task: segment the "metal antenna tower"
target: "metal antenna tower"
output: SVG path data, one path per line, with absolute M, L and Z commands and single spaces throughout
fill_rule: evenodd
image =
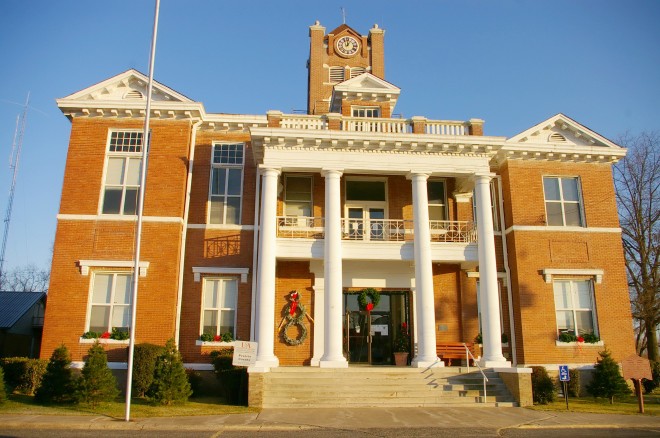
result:
M 4 221 L 4 231 L 0 256 L 0 279 L 2 279 L 4 272 L 4 267 L 6 247 L 8 238 L 11 215 L 20 159 L 25 128 L 30 95 L 28 91 L 26 102 L 22 112 L 17 118 L 11 153 L 9 159 L 9 167 L 12 174 L 12 180 L 9 193 L 7 208 Z

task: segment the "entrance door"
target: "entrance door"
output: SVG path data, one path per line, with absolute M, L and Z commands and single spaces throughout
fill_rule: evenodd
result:
M 359 309 L 358 298 L 359 292 L 344 292 L 344 352 L 349 362 L 355 364 L 388 365 L 393 364 L 393 345 L 400 326 L 405 322 L 409 326 L 409 293 L 405 291 L 387 292 L 380 293 L 380 302 L 370 313 Z
M 346 230 L 349 240 L 384 240 L 384 228 L 385 208 L 363 207 L 348 207 L 348 230 Z

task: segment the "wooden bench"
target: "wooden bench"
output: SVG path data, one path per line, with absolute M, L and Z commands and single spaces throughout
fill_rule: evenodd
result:
M 436 346 L 436 352 L 439 358 L 441 358 L 445 362 L 447 366 L 451 366 L 452 359 L 457 359 L 461 360 L 466 358 L 466 352 L 465 348 L 466 346 L 472 354 L 473 357 L 475 357 L 474 343 L 465 343 L 465 345 L 462 343 L 456 342 L 454 343 L 438 343 Z

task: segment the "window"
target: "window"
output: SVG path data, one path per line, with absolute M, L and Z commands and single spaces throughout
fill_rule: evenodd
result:
M 490 185 L 490 196 L 493 227 L 494 231 L 499 231 L 500 224 L 498 218 L 497 210 L 496 193 L 496 188 L 493 180 L 491 180 Z M 477 217 L 476 196 L 476 192 L 473 192 L 472 200 L 473 202 L 473 215 L 475 226 L 477 223 Z
M 445 190 L 445 180 L 429 180 L 427 183 L 428 197 L 429 219 L 432 220 L 436 220 L 440 221 L 447 220 L 447 210 Z
M 350 77 L 353 78 L 365 73 L 366 71 L 367 70 L 363 67 L 354 67 L 350 69 Z
M 229 333 L 235 338 L 235 319 L 238 289 L 238 280 L 226 278 L 212 279 L 204 279 L 202 333 L 207 333 L 214 336 Z
M 239 224 L 241 216 L 242 184 L 243 178 L 244 149 L 243 144 L 215 144 L 213 148 L 211 176 L 210 203 L 210 223 L 219 224 Z
M 142 145 L 142 132 L 132 131 L 112 131 L 110 135 L 108 149 L 104 184 L 103 189 L 102 214 L 113 214 L 132 215 L 136 214 L 138 193 L 139 189 Z
M 352 107 L 352 117 L 375 118 L 379 118 L 379 113 L 380 107 Z
M 553 284 L 557 326 L 558 334 L 564 333 L 568 333 L 580 336 L 587 334 L 596 334 L 592 288 L 592 284 L 590 280 L 556 280 Z
M 346 180 L 346 201 L 386 201 L 386 188 L 385 181 L 369 180 L 350 180 Z
M 312 178 L 308 176 L 287 176 L 285 178 L 285 216 L 299 216 L 312 217 Z
M 577 177 L 543 177 L 547 224 L 551 226 L 584 226 L 581 202 L 579 182 Z
M 89 330 L 97 333 L 110 332 L 115 328 L 124 331 L 128 331 L 130 323 L 130 315 L 131 289 L 132 275 L 123 273 L 104 273 L 100 272 L 93 275 L 89 315 Z
M 330 67 L 329 70 L 329 82 L 333 83 L 337 83 L 345 81 L 344 80 L 344 67 Z

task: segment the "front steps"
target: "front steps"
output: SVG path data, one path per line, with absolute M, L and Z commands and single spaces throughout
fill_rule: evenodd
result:
M 426 369 L 405 367 L 369 366 L 352 366 L 344 369 L 332 369 L 312 367 L 286 367 L 272 368 L 270 372 L 250 377 L 259 388 L 250 383 L 250 392 L 255 394 L 262 401 L 251 400 L 250 405 L 259 405 L 264 408 L 339 407 L 370 407 L 387 406 L 391 407 L 476 406 L 518 406 L 498 375 L 491 370 L 485 370 L 489 381 L 486 386 L 487 397 L 485 404 L 483 398 L 483 378 L 477 368 L 470 368 L 470 374 L 462 367 L 445 367 Z

